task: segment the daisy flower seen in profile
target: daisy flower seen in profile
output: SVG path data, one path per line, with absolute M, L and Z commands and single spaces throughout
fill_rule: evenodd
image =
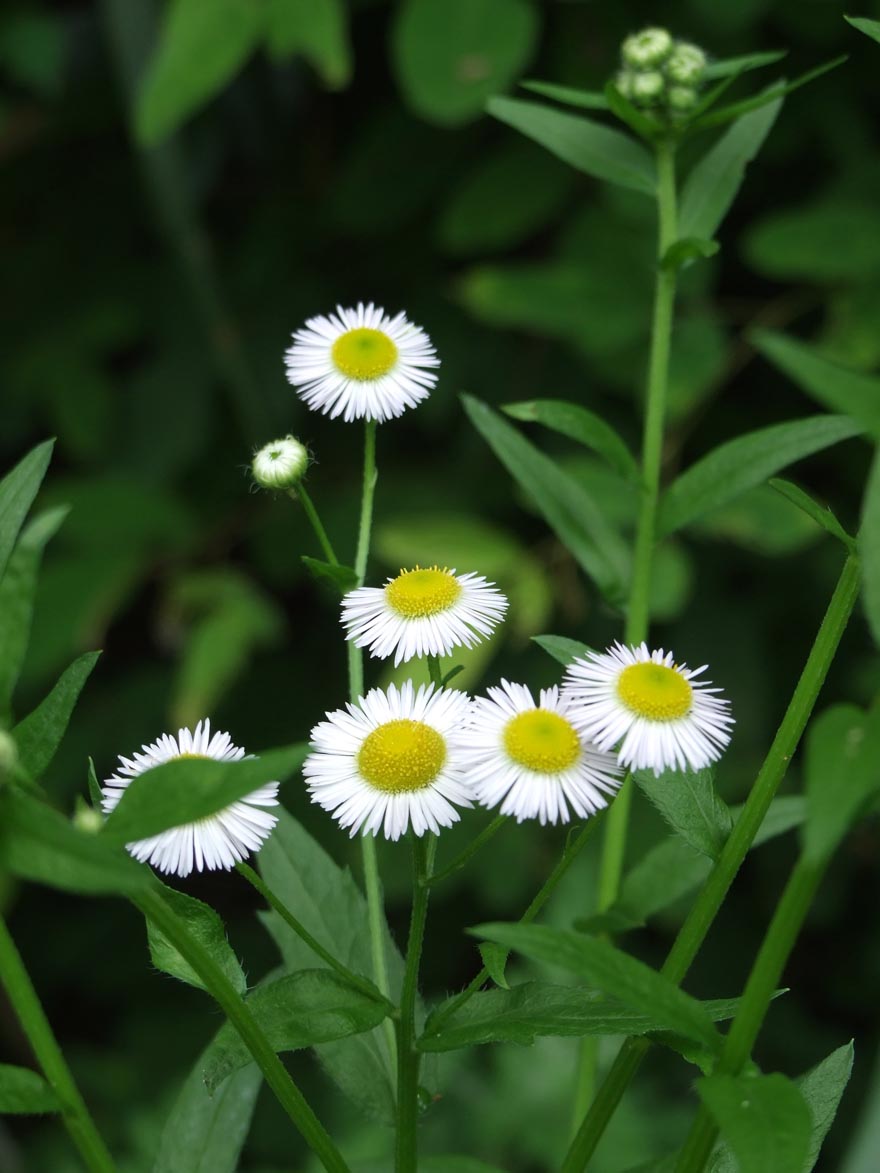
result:
M 664 770 L 700 770 L 719 758 L 730 739 L 729 727 L 734 723 L 727 700 L 717 695 L 721 690 L 707 687 L 708 682 L 695 680 L 707 666 L 693 670 L 675 663 L 672 652 L 650 651 L 644 642 L 635 648 L 617 643 L 603 653 L 593 653 L 574 661 L 567 669 L 564 685 L 566 694 L 576 703 L 578 724 L 602 749 L 616 747 L 621 766 L 632 769 L 652 769 L 657 776 Z
M 172 828 L 152 837 L 126 844 L 128 851 L 138 860 L 148 862 L 162 872 L 185 877 L 193 871 L 230 869 L 260 847 L 275 826 L 278 818 L 264 809 L 277 805 L 278 782 L 269 782 L 222 810 L 196 822 Z M 167 733 L 129 758 L 120 756 L 119 772 L 104 781 L 102 809 L 108 815 L 117 805 L 131 780 L 155 767 L 174 760 L 198 758 L 222 761 L 237 761 L 245 757 L 244 750 L 232 744 L 230 734 L 223 732 L 212 733 L 208 719 L 198 723 L 194 731 L 180 729 L 176 737 Z
M 309 318 L 304 327 L 293 334 L 293 343 L 284 354 L 288 380 L 308 406 L 334 418 L 341 414 L 346 422 L 360 418 L 382 422 L 399 416 L 408 408 L 416 406 L 429 395 L 438 378 L 432 369 L 441 365 L 428 335 L 420 328 L 409 322 L 402 311 L 392 318 L 380 307 L 359 303 L 356 309 L 337 306 L 336 313 Z
M 570 703 L 555 687 L 541 691 L 537 704 L 527 686 L 502 680 L 500 687 L 488 688 L 488 696 L 474 699 L 470 725 L 466 734 L 465 770 L 480 802 L 487 807 L 500 806 L 500 814 L 514 816 L 518 822 L 537 817 L 542 824 L 568 821 L 573 816 L 585 818 L 606 806 L 621 784 L 621 773 L 614 755 L 599 751 L 573 723 Z
M 359 647 L 368 647 L 373 656 L 384 659 L 393 654 L 395 666 L 418 656 L 448 656 L 456 646 L 470 647 L 489 635 L 503 617 L 508 605 L 506 597 L 484 578 L 474 573 L 456 575 L 454 569 L 417 567 L 402 571 L 380 588 L 362 587 L 347 594 L 342 603 L 342 621 L 347 637 Z
M 410 680 L 398 688 L 392 683 L 387 690 L 373 689 L 355 703 L 331 713 L 311 731 L 312 750 L 303 767 L 312 800 L 331 813 L 353 837 L 359 830 L 397 840 L 411 826 L 417 836 L 451 825 L 460 818 L 455 806 L 472 807 L 471 794 L 462 769 L 462 729 L 468 717 L 470 702 L 466 694 L 453 690 L 434 690 L 433 685 L 421 686 L 416 692 Z

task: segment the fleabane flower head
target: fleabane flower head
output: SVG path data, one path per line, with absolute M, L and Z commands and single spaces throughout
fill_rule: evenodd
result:
M 673 50 L 673 38 L 667 30 L 659 27 L 648 27 L 627 37 L 623 42 L 621 49 L 623 63 L 633 69 L 642 70 L 654 69 L 663 64 Z
M 656 776 L 665 770 L 700 770 L 719 758 L 730 739 L 730 727 L 733 723 L 728 701 L 717 694 L 721 690 L 708 687 L 708 682 L 695 680 L 707 666 L 692 670 L 675 662 L 672 652 L 650 651 L 644 642 L 636 648 L 615 643 L 609 650 L 574 660 L 567 670 L 564 682 L 565 693 L 575 704 L 575 718 L 580 728 L 602 749 L 609 750 L 616 746 L 620 765 L 632 769 L 651 769 Z
M 501 804 L 499 813 L 516 817 L 517 821 L 537 817 L 542 824 L 569 821 L 572 815 L 584 818 L 605 807 L 620 785 L 622 773 L 613 754 L 602 752 L 578 729 L 572 718 L 572 703 L 555 687 L 541 691 L 537 704 L 527 686 L 502 680 L 500 687 L 488 688 L 488 696 L 474 699 L 470 724 L 466 734 L 465 770 L 480 803 L 490 808 Z
M 435 567 L 402 570 L 381 588 L 362 587 L 348 593 L 343 600 L 341 617 L 347 638 L 360 647 L 368 647 L 373 656 L 386 659 L 393 654 L 395 666 L 418 656 L 448 656 L 456 646 L 470 647 L 489 635 L 503 617 L 508 605 L 506 597 L 484 578 L 473 572 L 458 576 L 454 569 Z
M 333 418 L 342 415 L 346 422 L 360 418 L 382 422 L 399 416 L 408 408 L 415 407 L 429 395 L 437 380 L 434 370 L 440 363 L 429 337 L 421 328 L 410 323 L 402 311 L 392 318 L 380 307 L 359 303 L 356 308 L 337 307 L 335 314 L 310 318 L 304 327 L 293 334 L 293 345 L 284 353 L 288 379 L 308 406 Z
M 678 86 L 691 87 L 699 85 L 703 80 L 707 65 L 706 55 L 701 48 L 691 43 L 680 41 L 675 44 L 671 54 L 665 62 L 664 71 L 671 82 Z
M 283 490 L 295 487 L 302 478 L 308 465 L 308 450 L 291 434 L 261 447 L 253 457 L 251 468 L 255 483 L 262 488 L 272 490 Z
M 453 690 L 435 690 L 431 684 L 415 690 L 412 681 L 407 681 L 398 689 L 393 683 L 385 690 L 373 689 L 355 703 L 327 714 L 327 719 L 316 726 L 311 735 L 313 749 L 303 767 L 311 799 L 333 814 L 342 827 L 349 829 L 352 837 L 359 831 L 396 840 L 411 826 L 416 836 L 451 825 L 460 818 L 455 806 L 472 807 L 471 790 L 462 769 L 463 730 L 471 704 L 466 694 Z
M 172 828 L 152 837 L 126 844 L 128 851 L 138 860 L 148 862 L 162 872 L 186 877 L 194 870 L 228 870 L 260 848 L 278 821 L 276 816 L 263 809 L 276 806 L 279 783 L 272 781 L 220 811 L 196 822 Z M 194 731 L 182 727 L 176 737 L 167 733 L 129 758 L 121 756 L 117 772 L 103 782 L 102 810 L 108 815 L 117 805 L 132 779 L 155 767 L 174 760 L 200 758 L 221 761 L 237 761 L 245 757 L 245 750 L 234 745 L 226 732 L 211 733 L 208 719 L 198 723 Z

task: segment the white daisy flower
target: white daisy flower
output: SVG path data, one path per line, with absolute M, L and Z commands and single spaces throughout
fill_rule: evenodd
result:
M 185 877 L 193 871 L 230 869 L 260 847 L 277 823 L 277 817 L 260 808 L 276 806 L 279 783 L 272 781 L 222 810 L 196 822 L 169 829 L 155 836 L 127 844 L 128 851 L 138 860 L 148 862 L 162 872 Z M 237 761 L 245 756 L 244 750 L 232 744 L 230 734 L 223 732 L 211 733 L 208 719 L 198 723 L 194 731 L 182 727 L 176 738 L 168 733 L 129 758 L 120 756 L 119 772 L 104 781 L 102 808 L 107 815 L 116 807 L 131 779 L 157 766 L 176 759 L 201 758 L 223 761 Z
M 664 770 L 702 769 L 719 758 L 730 739 L 729 727 L 734 723 L 727 700 L 717 695 L 721 690 L 707 687 L 709 682 L 694 680 L 706 669 L 706 665 L 694 670 L 675 663 L 672 652 L 650 651 L 644 643 L 635 648 L 616 643 L 604 653 L 592 653 L 568 666 L 564 683 L 565 692 L 577 705 L 577 723 L 603 750 L 618 746 L 618 758 L 622 766 L 633 769 L 652 769 L 657 776 Z
M 335 315 L 313 317 L 293 335 L 293 344 L 285 353 L 287 378 L 307 405 L 334 418 L 342 414 L 346 422 L 361 418 L 383 422 L 399 416 L 409 407 L 415 407 L 430 394 L 438 379 L 432 369 L 441 365 L 428 335 L 420 328 L 410 323 L 402 311 L 392 318 L 380 307 L 358 303 L 357 309 L 337 307 Z
M 457 576 L 455 570 L 436 566 L 403 570 L 380 588 L 360 587 L 343 598 L 341 618 L 349 639 L 359 647 L 368 647 L 372 655 L 382 660 L 394 654 L 395 666 L 414 657 L 449 655 L 456 646 L 470 647 L 489 635 L 503 617 L 508 605 L 507 598 L 483 577 L 473 573 Z
M 353 704 L 331 713 L 311 731 L 313 750 L 302 767 L 312 800 L 331 813 L 353 837 L 359 830 L 397 840 L 411 826 L 417 836 L 451 825 L 460 818 L 454 804 L 467 808 L 473 805 L 461 764 L 464 726 L 471 706 L 466 694 L 453 690 L 434 690 L 433 685 L 421 686 L 416 693 L 411 680 L 399 688 L 373 689 Z
M 500 687 L 488 688 L 488 696 L 473 700 L 470 726 L 466 733 L 465 771 L 481 804 L 491 808 L 501 803 L 500 814 L 514 816 L 518 822 L 537 817 L 542 823 L 568 822 L 572 814 L 583 819 L 607 806 L 607 796 L 615 794 L 621 783 L 621 772 L 614 755 L 599 751 L 575 725 L 571 716 L 572 704 L 554 687 L 541 691 L 537 704 L 528 687 L 502 680 Z

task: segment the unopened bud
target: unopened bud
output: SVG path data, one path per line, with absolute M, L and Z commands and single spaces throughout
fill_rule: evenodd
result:
M 625 98 L 629 100 L 633 100 L 633 80 L 635 75 L 629 70 L 620 70 L 614 80 L 614 84 L 619 93 Z
M 96 834 L 101 830 L 105 821 L 103 815 L 85 802 L 82 798 L 78 798 L 72 820 L 75 827 L 81 831 Z
M 673 86 L 668 89 L 666 97 L 669 108 L 676 113 L 686 113 L 693 109 L 697 102 L 699 95 L 695 88 L 684 86 Z
M 252 462 L 252 473 L 255 483 L 263 488 L 273 490 L 282 490 L 294 488 L 302 478 L 308 464 L 308 451 L 292 434 L 265 445 L 255 455 Z
M 634 73 L 632 84 L 632 97 L 637 103 L 649 105 L 658 103 L 664 95 L 665 89 L 665 83 L 662 73 L 655 71 Z
M 673 39 L 666 29 L 654 27 L 649 27 L 627 37 L 623 42 L 621 52 L 624 65 L 637 69 L 655 69 L 663 63 L 673 50 Z
M 689 87 L 698 85 L 702 80 L 705 73 L 707 63 L 705 54 L 698 46 L 685 42 L 678 42 L 665 64 L 664 69 L 668 79 L 677 85 Z

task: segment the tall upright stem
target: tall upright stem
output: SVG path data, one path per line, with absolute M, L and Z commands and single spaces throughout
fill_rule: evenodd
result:
M 418 979 L 430 889 L 427 882 L 430 877 L 436 845 L 436 836 L 428 834 L 424 840 L 413 836 L 413 899 L 405 971 L 397 1030 L 398 1082 L 398 1109 L 395 1160 L 395 1173 L 417 1173 L 418 1074 L 420 1057 L 415 1048 L 415 1008 L 418 989 Z
M 19 953 L 2 917 L 0 917 L 0 981 L 29 1041 L 45 1077 L 58 1098 L 65 1127 L 91 1173 L 115 1173 L 116 1166 L 88 1111 L 56 1039 Z

